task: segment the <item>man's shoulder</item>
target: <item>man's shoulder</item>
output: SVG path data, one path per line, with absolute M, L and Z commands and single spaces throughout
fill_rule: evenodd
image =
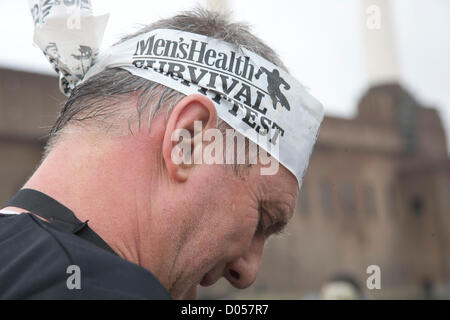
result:
M 157 279 L 151 273 L 139 266 L 129 262 L 90 243 L 72 234 L 64 232 L 45 222 L 29 214 L 22 214 L 15 216 L 3 216 L 0 220 L 0 273 L 0 297 L 8 299 L 23 298 L 52 299 L 170 299 L 170 295 Z

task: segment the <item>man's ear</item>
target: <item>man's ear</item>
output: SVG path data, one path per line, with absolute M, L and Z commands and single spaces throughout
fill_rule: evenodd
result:
M 174 181 L 182 182 L 186 180 L 191 170 L 193 161 L 186 161 L 185 155 L 181 155 L 180 144 L 183 150 L 191 150 L 189 157 L 203 156 L 196 154 L 195 146 L 202 143 L 202 138 L 204 130 L 216 128 L 217 120 L 217 112 L 214 104 L 208 97 L 198 94 L 192 94 L 179 101 L 170 112 L 168 118 L 162 146 L 163 159 L 169 175 Z M 194 129 L 198 128 L 201 123 L 202 132 L 198 132 Z M 178 142 L 181 136 L 182 142 Z

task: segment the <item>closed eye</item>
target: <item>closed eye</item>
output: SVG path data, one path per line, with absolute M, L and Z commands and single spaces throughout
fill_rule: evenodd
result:
M 264 221 L 264 220 L 266 213 L 262 206 L 259 206 L 258 212 L 259 216 L 258 224 L 256 229 L 256 233 L 262 234 L 266 234 L 265 233 L 267 226 Z
M 286 225 L 287 225 L 287 221 L 285 220 L 278 221 L 274 223 L 274 220 L 270 214 L 261 206 L 260 206 L 258 212 L 259 210 L 259 219 L 257 227 L 256 232 L 257 233 L 263 234 L 266 238 L 270 237 L 272 235 L 280 235 L 284 233 Z M 269 219 L 270 221 L 269 223 L 265 222 L 265 220 Z
M 257 227 L 255 233 L 257 233 L 264 234 L 265 228 L 264 222 L 263 219 L 263 212 L 260 208 L 259 211 L 259 218 Z
M 287 223 L 279 222 L 269 227 L 266 232 L 269 235 L 281 235 L 285 233 L 286 229 L 285 230 L 286 224 Z

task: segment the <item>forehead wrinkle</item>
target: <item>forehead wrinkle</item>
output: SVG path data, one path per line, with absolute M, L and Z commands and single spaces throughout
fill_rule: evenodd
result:
M 295 195 L 290 192 L 286 191 L 276 192 L 272 193 L 266 198 L 266 202 L 276 209 L 277 211 L 281 213 L 284 220 L 287 221 L 293 216 L 296 204 L 297 198 Z
M 284 226 L 286 225 L 293 216 L 297 200 L 298 191 L 298 187 L 296 179 L 288 170 L 281 166 L 280 168 L 281 172 L 274 176 L 259 177 L 254 184 L 254 194 L 259 205 L 266 210 L 274 221 L 274 224 L 279 223 Z M 292 188 L 293 180 L 295 183 L 295 188 Z
M 263 177 L 260 184 L 260 189 L 264 195 L 267 200 L 275 199 L 279 199 L 285 196 L 291 198 L 285 202 L 289 204 L 290 208 L 292 203 L 294 207 L 295 207 L 297 197 L 299 190 L 297 181 L 294 175 L 290 172 L 284 166 L 280 166 L 280 170 L 276 175 Z

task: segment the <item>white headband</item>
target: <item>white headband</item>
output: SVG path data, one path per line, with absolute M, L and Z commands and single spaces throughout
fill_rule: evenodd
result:
M 236 130 L 263 148 L 296 176 L 300 188 L 323 117 L 323 107 L 302 85 L 286 72 L 260 56 L 242 47 L 237 47 L 223 41 L 192 33 L 168 29 L 157 29 L 127 40 L 100 53 L 92 66 L 91 63 L 98 49 L 107 20 L 105 16 L 93 17 L 89 6 L 82 15 L 81 25 L 89 31 L 77 29 L 74 36 L 68 39 L 67 29 L 54 22 L 62 22 L 64 10 L 50 10 L 45 19 L 36 25 L 35 34 L 35 43 L 44 51 L 60 74 L 60 86 L 66 94 L 78 84 L 109 68 L 120 68 L 128 71 L 132 74 L 161 84 L 187 95 L 200 93 L 211 98 L 217 109 L 218 116 Z M 50 55 L 49 46 L 56 49 L 56 54 Z M 64 48 L 64 57 L 62 53 L 60 48 Z M 39 0 L 31 0 L 36 4 Z M 85 20 L 89 23 L 84 27 Z M 86 0 L 82 3 L 90 3 Z

